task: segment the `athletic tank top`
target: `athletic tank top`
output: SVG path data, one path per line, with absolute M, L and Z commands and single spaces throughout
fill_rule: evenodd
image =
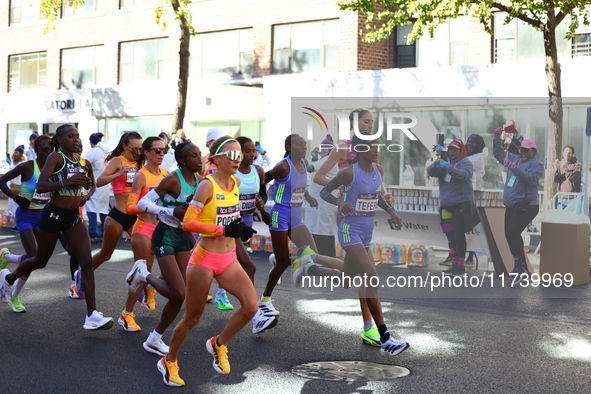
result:
M 345 143 L 347 143 L 348 147 L 347 155 L 347 159 L 352 159 L 356 157 L 356 152 L 351 148 L 352 142 L 352 140 L 346 140 Z M 338 164 L 338 169 L 340 170 L 350 166 L 349 162 L 345 160 L 341 163 Z
M 170 207 L 176 207 L 181 206 L 187 208 L 192 199 L 198 184 L 198 179 L 196 175 L 194 175 L 196 185 L 194 186 L 189 185 L 184 178 L 180 168 L 174 171 L 177 175 L 180 181 L 181 189 L 179 195 L 175 198 L 166 193 L 160 197 L 161 198 L 157 201 L 157 205 L 167 208 Z
M 168 171 L 161 168 L 159 168 L 161 174 L 154 175 L 148 171 L 146 167 L 142 167 L 139 171 L 141 173 L 145 176 L 146 182 L 140 193 L 139 200 L 144 196 L 150 191 L 156 188 L 160 183 L 162 179 L 168 175 Z
M 50 181 L 59 183 L 79 173 L 87 174 L 88 168 L 81 165 L 78 155 L 74 155 L 76 161 L 72 161 L 60 151 L 57 152 L 62 156 L 63 165 L 60 169 L 52 173 L 49 179 Z M 52 192 L 52 196 L 81 196 L 83 188 L 79 185 L 76 186 L 72 185 L 67 185 Z
M 232 190 L 228 192 L 221 189 L 210 174 L 209 176 L 205 177 L 210 180 L 213 186 L 212 198 L 202 209 L 199 220 L 203 223 L 224 226 L 228 225 L 235 220 L 240 218 L 239 197 L 239 191 L 236 180 L 234 176 L 231 177 L 234 183 Z M 213 237 L 213 235 L 200 234 L 201 237 Z
M 372 163 L 373 172 L 369 173 L 365 172 L 359 167 L 359 163 L 352 164 L 353 170 L 353 181 L 348 185 L 344 185 L 343 199 L 356 209 L 345 216 L 348 217 L 373 217 L 377 208 L 378 197 L 382 189 L 382 178 L 376 165 Z
M 118 178 L 112 181 L 112 186 L 114 195 L 115 194 L 130 193 L 135 175 L 138 171 L 137 167 L 137 163 L 129 160 L 124 156 L 118 156 L 122 163 L 122 164 L 126 164 L 130 167 L 125 174 Z
M 303 203 L 305 191 L 307 184 L 307 173 L 306 171 L 302 174 L 297 171 L 292 162 L 289 156 L 285 157 L 290 167 L 290 172 L 286 177 L 280 180 L 275 180 L 274 187 L 275 203 L 281 205 L 288 207 L 301 207 Z
M 244 174 L 238 171 L 234 176 L 240 179 L 241 181 L 239 188 L 240 194 L 240 206 L 241 216 L 252 215 L 256 209 L 255 203 L 260 189 L 260 178 L 257 170 L 255 166 L 251 164 L 250 169 L 250 173 Z
M 43 193 L 37 193 L 36 188 L 40 172 L 38 165 L 36 160 L 32 160 L 33 162 L 34 171 L 32 176 L 29 180 L 25 182 L 21 182 L 20 195 L 25 198 L 32 202 L 31 203 L 28 209 L 31 210 L 43 209 L 44 207 L 49 201 L 51 197 L 51 192 Z

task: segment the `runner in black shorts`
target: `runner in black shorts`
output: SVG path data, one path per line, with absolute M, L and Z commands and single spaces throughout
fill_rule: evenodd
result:
M 51 142 L 57 151 L 50 154 L 38 178 L 37 189 L 39 193 L 53 192 L 50 202 L 45 205 L 39 222 L 38 237 L 44 241 L 39 243 L 37 256 L 27 259 L 20 264 L 12 274 L 6 269 L 0 271 L 0 296 L 4 302 L 8 302 L 10 298 L 11 286 L 18 278 L 40 268 L 44 268 L 52 255 L 60 232 L 64 234 L 73 252 L 77 257 L 82 270 L 82 281 L 86 293 L 87 315 L 83 328 L 92 330 L 110 328 L 113 324 L 113 318 L 106 318 L 96 310 L 94 274 L 92 268 L 90 241 L 87 230 L 80 217 L 78 209 L 82 199 L 82 189 L 92 187 L 92 181 L 86 174 L 88 169 L 82 166 L 76 153 L 80 142 L 78 131 L 74 126 L 67 124 L 58 128 Z

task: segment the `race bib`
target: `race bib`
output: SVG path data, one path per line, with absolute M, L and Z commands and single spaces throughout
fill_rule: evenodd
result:
M 356 204 L 355 208 L 356 216 L 374 216 L 378 205 L 378 193 L 360 193 L 357 198 Z
M 257 194 L 256 193 L 254 194 L 240 194 L 240 207 L 241 215 L 248 215 L 253 214 L 256 208 L 256 204 L 255 206 Z
M 298 188 L 293 191 L 291 199 L 290 204 L 293 207 L 297 207 L 302 205 L 304 200 L 305 190 L 305 188 Z
M 240 213 L 239 204 L 234 206 L 226 207 L 217 207 L 216 214 L 216 225 L 224 226 L 228 225 L 235 220 L 240 218 Z
M 129 168 L 128 172 L 126 174 L 126 181 L 125 186 L 128 187 L 132 187 L 132 186 L 137 170 L 136 168 Z
M 37 204 L 41 204 L 43 205 L 48 203 L 51 197 L 51 192 L 43 193 L 38 193 L 36 189 L 35 191 L 32 198 L 32 202 Z
M 444 181 L 449 183 L 451 180 L 451 174 L 447 173 L 445 176 Z

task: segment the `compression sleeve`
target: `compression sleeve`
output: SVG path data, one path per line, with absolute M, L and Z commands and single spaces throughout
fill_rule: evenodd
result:
M 195 199 L 190 204 L 184 217 L 182 225 L 182 230 L 197 233 L 204 235 L 224 236 L 224 228 L 225 227 L 211 224 L 206 224 L 199 221 L 199 217 L 201 213 L 202 209 L 195 205 Z
M 181 223 L 179 219 L 174 216 L 174 208 L 170 207 L 166 208 L 158 205 L 156 203 L 160 197 L 155 190 L 151 190 L 138 202 L 137 207 L 141 210 L 148 213 L 152 214 L 157 215 L 158 219 L 168 225 L 172 227 L 176 228 L 180 227 Z
M 266 184 L 261 184 L 259 190 L 259 197 L 266 203 L 268 199 L 267 193 L 267 189 Z
M 388 205 L 384 198 L 382 194 L 380 194 L 382 193 L 378 194 L 378 206 L 384 210 L 384 211 L 389 212 L 394 209 L 394 208 Z
M 139 195 L 135 193 L 130 193 L 126 204 L 126 213 L 130 215 L 134 215 L 146 213 L 146 212 L 138 208 L 138 205 Z
M 320 197 L 330 204 L 336 205 L 338 206 L 339 199 L 333 195 L 332 196 L 332 191 L 338 188 L 341 184 L 335 177 L 328 182 L 321 191 L 320 193 Z

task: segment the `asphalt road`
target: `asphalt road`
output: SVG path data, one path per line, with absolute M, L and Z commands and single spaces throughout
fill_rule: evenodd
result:
M 359 335 L 362 323 L 354 292 L 332 292 L 326 289 L 307 291 L 292 288 L 287 273 L 273 294 L 274 304 L 281 313 L 278 327 L 254 336 L 249 325 L 228 345 L 232 373 L 220 376 L 211 368 L 212 358 L 205 349 L 205 340 L 220 332 L 232 312 L 219 310 L 215 305 L 208 305 L 201 323 L 193 330 L 184 346 L 179 360 L 180 374 L 187 384 L 183 389 L 166 387 L 156 366 L 159 357 L 144 351 L 141 344 L 157 322 L 164 299 L 157 295 L 157 310 L 152 313 L 138 304 L 136 310 L 140 333 L 125 332 L 117 323 L 108 331 L 84 331 L 85 302 L 68 298 L 69 273 L 67 256 L 59 245 L 47 268 L 32 275 L 21 295 L 28 312 L 17 315 L 5 304 L 0 304 L 0 358 L 3 366 L 2 393 L 156 393 L 172 391 L 203 393 L 375 393 L 573 392 L 587 392 L 591 359 L 590 304 L 588 286 L 580 286 L 565 294 L 568 298 L 549 298 L 539 289 L 498 289 L 490 293 L 471 293 L 465 296 L 435 290 L 428 296 L 407 297 L 411 293 L 390 289 L 381 290 L 384 313 L 389 329 L 398 338 L 410 342 L 411 348 L 395 358 L 384 358 L 378 349 L 362 344 Z M 292 373 L 292 367 L 311 362 L 346 360 L 375 362 L 401 366 L 411 370 L 408 376 L 393 380 L 341 382 L 303 378 Z M 96 273 L 98 310 L 116 319 L 123 308 L 126 295 L 124 279 L 133 262 L 129 243 L 121 241 L 112 261 L 104 264 Z M 256 278 L 257 292 L 261 294 L 269 268 L 266 253 L 254 253 L 252 257 L 258 268 Z M 22 252 L 18 235 L 1 228 L 0 243 L 15 252 Z M 379 266 L 380 276 L 418 271 L 406 268 Z M 436 273 L 440 268 L 434 265 L 420 271 Z M 168 344 L 172 328 L 163 337 Z M 218 288 L 214 283 L 210 295 Z

